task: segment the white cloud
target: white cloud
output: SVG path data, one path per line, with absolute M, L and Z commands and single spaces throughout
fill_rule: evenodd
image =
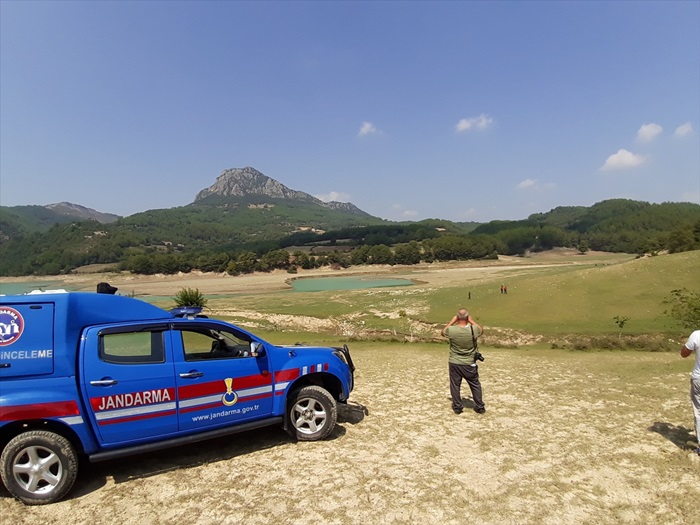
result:
M 410 209 L 406 209 L 403 205 L 397 203 L 391 204 L 391 209 L 394 213 L 394 217 L 410 218 L 414 217 L 418 215 L 418 211 Z
M 329 202 L 333 201 L 342 202 L 350 202 L 351 195 L 346 193 L 340 192 L 332 191 L 326 194 L 313 195 L 318 199 L 324 202 Z
M 611 171 L 622 170 L 637 167 L 645 163 L 647 159 L 643 156 L 636 154 L 624 149 L 620 149 L 618 152 L 608 157 L 604 165 L 599 169 L 602 171 Z
M 536 180 L 530 179 L 528 178 L 519 183 L 516 187 L 519 189 L 525 189 L 532 188 L 536 186 Z
M 492 126 L 494 122 L 494 119 L 488 115 L 483 113 L 477 117 L 465 118 L 459 120 L 455 127 L 455 132 L 460 133 L 472 130 L 484 130 Z
M 693 128 L 691 123 L 690 122 L 686 122 L 686 123 L 680 126 L 675 130 L 674 135 L 676 137 L 684 137 L 692 133 L 693 132 Z
M 381 134 L 381 131 L 377 129 L 373 123 L 367 121 L 363 121 L 357 136 L 361 136 L 359 137 L 376 134 Z
M 515 186 L 517 190 L 527 190 L 538 191 L 538 192 L 551 190 L 557 187 L 556 183 L 551 182 L 545 183 L 541 183 L 536 179 L 527 178 L 522 181 Z
M 660 125 L 653 123 L 643 124 L 639 129 L 637 133 L 637 140 L 640 142 L 651 142 L 662 133 L 663 129 Z

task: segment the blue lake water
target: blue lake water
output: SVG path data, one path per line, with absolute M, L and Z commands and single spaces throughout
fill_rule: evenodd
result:
M 387 287 L 410 286 L 414 284 L 410 279 L 388 278 L 349 276 L 351 277 L 326 277 L 295 279 L 291 281 L 292 290 L 296 292 L 310 292 L 365 289 Z M 67 291 L 72 291 L 76 289 L 59 281 L 28 281 L 24 282 L 0 283 L 0 295 L 24 294 L 36 290 L 43 290 L 63 289 Z M 137 296 L 137 298 L 150 302 L 158 302 L 172 300 L 175 294 L 175 290 L 171 296 Z M 212 295 L 216 298 L 234 297 L 239 294 Z
M 0 282 L 0 294 L 5 295 L 24 294 L 36 290 L 48 290 L 63 289 L 67 291 L 70 291 L 74 289 L 59 281 L 29 281 L 25 282 L 16 282 L 6 283 Z
M 355 277 L 322 277 L 320 278 L 312 278 L 296 279 L 291 282 L 293 290 L 299 292 L 306 292 L 327 291 L 344 290 L 363 289 L 385 287 L 410 286 L 414 284 L 411 280 L 407 279 L 393 278 Z

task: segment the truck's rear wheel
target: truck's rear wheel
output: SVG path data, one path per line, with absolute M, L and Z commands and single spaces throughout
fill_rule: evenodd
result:
M 7 444 L 0 457 L 0 472 L 4 485 L 13 496 L 26 504 L 33 505 L 52 503 L 62 498 L 72 487 L 76 478 L 78 467 L 77 455 L 71 443 L 64 437 L 49 431 L 29 431 L 15 437 Z
M 334 429 L 337 419 L 337 406 L 334 398 L 324 388 L 317 386 L 306 386 L 293 393 L 289 405 L 289 419 L 291 426 L 294 430 L 296 438 L 301 441 L 312 441 L 324 439 Z

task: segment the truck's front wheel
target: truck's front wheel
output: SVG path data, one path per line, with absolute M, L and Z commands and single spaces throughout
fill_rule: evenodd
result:
M 67 439 L 55 433 L 46 431 L 29 431 L 15 437 L 7 444 L 0 457 L 0 471 L 4 485 L 13 496 L 26 504 L 32 505 L 52 503 L 62 498 L 72 487 L 77 475 L 78 461 L 75 450 Z
M 298 440 L 303 441 L 310 441 L 321 440 L 328 436 L 335 426 L 337 419 L 337 406 L 334 398 L 324 388 L 317 386 L 305 386 L 292 394 L 289 406 L 289 420 Z

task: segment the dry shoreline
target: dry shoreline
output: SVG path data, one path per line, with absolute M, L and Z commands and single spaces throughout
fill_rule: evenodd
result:
M 567 257 L 556 260 L 533 257 L 503 257 L 494 261 L 468 261 L 422 264 L 411 266 L 391 266 L 387 265 L 355 266 L 345 269 L 334 269 L 327 267 L 309 270 L 299 269 L 295 275 L 278 269 L 268 273 L 258 272 L 236 276 L 218 273 L 207 273 L 196 271 L 171 275 L 133 275 L 127 272 L 119 273 L 74 273 L 56 276 L 1 277 L 0 284 L 34 282 L 37 287 L 68 288 L 77 291 L 94 291 L 98 282 L 107 282 L 120 289 L 120 293 L 139 295 L 173 295 L 178 290 L 186 287 L 199 289 L 204 295 L 279 291 L 291 289 L 291 280 L 319 277 L 341 277 L 370 275 L 389 278 L 393 277 L 409 279 L 418 284 L 447 285 L 481 278 L 501 272 L 527 268 L 534 266 L 542 267 L 578 263 Z M 581 259 L 579 263 L 589 263 L 589 259 Z

